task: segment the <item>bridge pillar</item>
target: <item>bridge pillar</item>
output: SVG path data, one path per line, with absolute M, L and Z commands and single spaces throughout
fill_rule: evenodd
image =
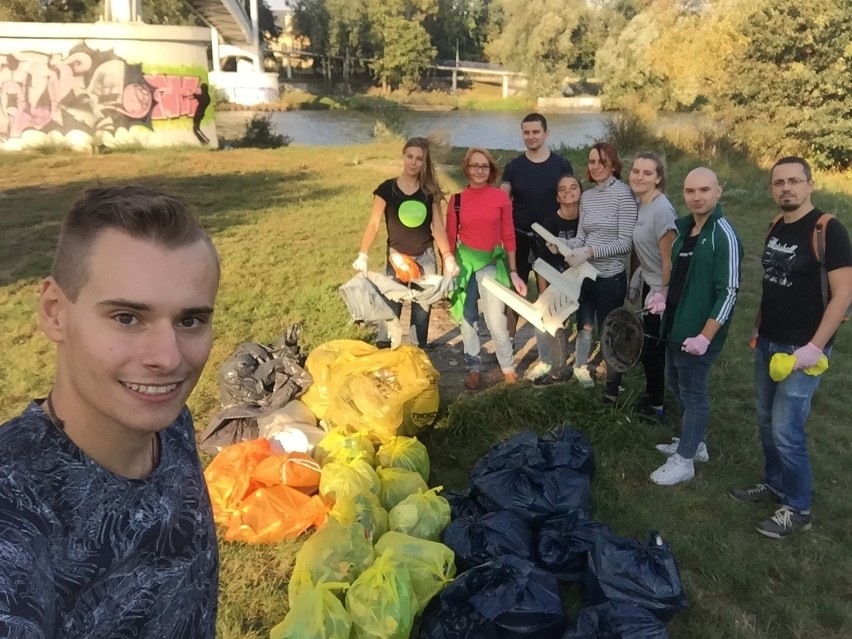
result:
M 454 93 L 457 89 L 458 70 L 453 70 L 452 73 L 452 90 Z
M 221 61 L 219 47 L 220 43 L 220 39 L 218 31 L 215 27 L 210 27 L 211 35 L 211 44 L 212 66 L 214 72 L 221 72 Z
M 509 92 L 509 78 L 508 74 L 502 74 L 502 98 L 508 98 Z

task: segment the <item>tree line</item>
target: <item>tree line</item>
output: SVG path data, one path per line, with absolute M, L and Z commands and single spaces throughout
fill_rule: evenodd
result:
M 290 0 L 297 34 L 306 37 L 326 74 L 348 80 L 356 72 L 387 88 L 420 86 L 436 58 L 497 62 L 527 75 L 529 94 L 541 97 L 559 92 L 568 76 L 595 76 L 601 83 L 604 107 L 642 112 L 699 110 L 709 115 L 735 144 L 753 155 L 771 157 L 793 152 L 808 156 L 818 167 L 852 167 L 852 3 L 848 0 L 798 0 L 793 4 L 769 0 Z M 102 0 L 3 0 L 0 20 L 89 21 L 96 19 Z M 183 0 L 142 0 L 143 19 L 152 24 L 193 24 L 197 19 Z M 268 38 L 281 33 L 265 3 L 261 2 L 262 29 Z

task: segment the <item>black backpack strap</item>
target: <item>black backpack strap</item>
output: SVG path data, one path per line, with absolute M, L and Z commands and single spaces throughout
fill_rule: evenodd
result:
M 827 307 L 829 300 L 829 291 L 827 273 L 825 260 L 826 246 L 826 240 L 825 236 L 827 223 L 833 216 L 829 214 L 823 214 L 816 222 L 813 233 L 813 249 L 819 265 L 820 271 L 820 280 L 822 297 L 824 308 Z
M 461 197 L 461 192 L 455 194 L 454 203 L 454 211 L 456 215 L 457 225 L 456 224 L 457 238 L 458 243 L 458 234 L 460 230 L 460 219 Z

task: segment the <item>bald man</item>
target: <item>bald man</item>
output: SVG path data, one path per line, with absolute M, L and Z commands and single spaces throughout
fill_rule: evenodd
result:
M 743 253 L 742 245 L 734 229 L 724 216 L 718 202 L 722 194 L 722 188 L 715 173 L 703 166 L 690 171 L 685 180 L 683 190 L 685 202 L 691 213 L 678 219 L 676 223 L 677 234 L 672 247 L 672 270 L 670 281 L 664 284 L 656 310 L 662 309 L 661 337 L 666 340 L 666 383 L 675 395 L 682 414 L 681 437 L 673 439 L 672 443 L 658 445 L 657 449 L 670 456 L 668 461 L 651 475 L 651 480 L 658 485 L 672 485 L 687 481 L 694 476 L 694 461 L 708 461 L 709 457 L 704 441 L 709 419 L 709 369 L 722 349 L 729 327 L 740 281 L 740 265 Z

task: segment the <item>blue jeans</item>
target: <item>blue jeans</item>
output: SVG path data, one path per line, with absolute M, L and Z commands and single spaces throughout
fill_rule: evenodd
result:
M 431 308 L 413 302 L 411 306 L 410 325 L 413 329 L 414 334 L 418 347 L 426 348 L 428 341 L 428 330 Z M 413 258 L 420 267 L 423 275 L 437 274 L 436 258 L 433 249 L 428 249 L 422 254 Z M 381 324 L 378 329 L 376 339 L 378 343 L 389 340 L 386 324 Z M 401 315 L 402 303 L 384 299 L 398 319 Z M 393 267 L 388 260 L 386 264 L 386 274 L 397 281 Z M 416 286 L 414 283 L 408 286 Z
M 665 356 L 665 376 L 666 384 L 675 396 L 682 415 L 681 435 L 677 453 L 682 457 L 689 459 L 693 458 L 700 443 L 705 440 L 710 414 L 709 387 L 709 376 L 711 365 L 719 355 L 719 351 L 708 351 L 703 355 L 697 356 L 686 353 L 678 345 L 667 345 Z
M 802 371 L 793 371 L 786 379 L 776 383 L 769 377 L 769 363 L 774 353 L 792 353 L 798 346 L 777 343 L 760 336 L 755 353 L 755 403 L 765 461 L 764 480 L 782 499 L 785 505 L 796 511 L 809 511 L 812 498 L 812 472 L 808 454 L 805 423 L 809 414 L 813 395 L 819 385 L 822 376 L 811 376 Z M 827 348 L 824 352 L 829 356 L 831 348 Z
M 583 331 L 586 326 L 594 327 L 596 320 L 599 328 L 610 311 L 623 306 L 627 290 L 627 279 L 625 271 L 610 277 L 598 277 L 597 280 L 585 279 L 582 285 L 577 314 L 578 329 Z M 613 372 L 608 367 L 605 393 L 613 397 L 617 396 L 622 377 L 620 373 Z M 575 365 L 583 365 L 587 362 L 577 361 Z
M 489 264 L 472 275 L 468 281 L 462 322 L 460 327 L 463 342 L 465 367 L 470 372 L 481 372 L 481 343 L 477 328 L 479 314 L 478 303 L 481 298 L 483 314 L 494 344 L 496 357 L 503 373 L 514 371 L 512 342 L 509 335 L 504 303 L 495 295 L 481 286 L 482 279 L 488 275 L 495 278 L 496 268 L 493 264 Z

